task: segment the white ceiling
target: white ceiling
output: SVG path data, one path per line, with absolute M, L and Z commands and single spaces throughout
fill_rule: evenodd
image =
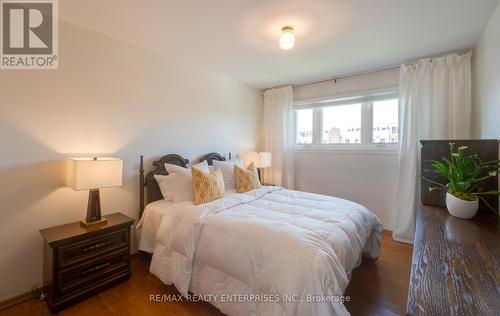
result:
M 130 43 L 169 57 L 179 59 L 208 70 L 222 73 L 259 88 L 295 83 L 394 66 L 408 60 L 473 47 L 499 0 L 278 0 L 84 0 L 59 0 L 61 19 Z M 289 24 L 295 27 L 296 45 L 290 52 L 279 49 L 278 41 L 281 26 Z

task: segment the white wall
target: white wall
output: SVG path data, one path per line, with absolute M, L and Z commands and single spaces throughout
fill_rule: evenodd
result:
M 67 23 L 60 23 L 59 70 L 47 71 L 0 71 L 0 208 L 1 212 L 0 235 L 0 300 L 28 291 L 31 286 L 42 282 L 42 240 L 38 229 L 79 220 L 85 216 L 87 192 L 76 192 L 64 186 L 64 158 L 76 154 L 102 154 L 122 158 L 124 162 L 123 187 L 101 190 L 103 213 L 122 212 L 136 219 L 138 210 L 138 169 L 139 155 L 144 154 L 149 167 L 153 159 L 168 153 L 178 153 L 191 160 L 212 151 L 235 153 L 255 149 L 260 133 L 262 95 L 259 91 L 220 75 L 199 70 L 150 53 L 140 48 Z
M 305 191 L 325 194 L 350 199 L 366 206 L 379 216 L 383 223 L 385 229 L 392 230 L 393 226 L 397 180 L 397 167 L 398 157 L 396 152 L 377 152 L 327 151 L 296 151 L 294 156 L 295 164 L 295 179 L 296 189 Z M 398 86 L 399 70 L 392 70 L 338 80 L 335 84 L 331 82 L 301 86 L 294 88 L 294 97 L 295 101 L 310 99 L 321 98 L 394 87 Z
M 473 125 L 475 136 L 483 138 L 500 138 L 500 126 L 499 122 L 500 118 L 500 3 L 492 15 L 479 40 L 476 46 L 474 62 L 475 71 L 474 98 Z
M 500 126 L 499 122 L 500 118 L 500 2 L 496 8 L 483 31 L 474 51 L 473 68 L 473 74 L 474 78 L 473 85 L 473 99 L 472 124 L 474 136 L 478 138 L 489 139 L 500 139 Z

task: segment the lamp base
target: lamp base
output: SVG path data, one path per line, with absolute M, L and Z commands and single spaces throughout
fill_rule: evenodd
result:
M 105 218 L 101 218 L 100 220 L 94 221 L 81 220 L 80 222 L 80 226 L 86 228 L 103 226 L 106 225 L 107 221 L 107 219 Z
M 86 218 L 80 222 L 80 227 L 91 227 L 100 226 L 106 224 L 107 220 L 101 217 L 101 213 L 100 196 L 99 189 L 89 189 L 89 194 L 87 210 Z

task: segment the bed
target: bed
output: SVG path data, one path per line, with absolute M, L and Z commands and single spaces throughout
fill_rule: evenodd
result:
M 209 302 L 228 315 L 349 315 L 343 304 L 343 294 L 349 282 L 352 270 L 360 264 L 362 256 L 376 259 L 380 252 L 381 223 L 373 213 L 359 204 L 339 198 L 269 186 L 243 193 L 228 190 L 223 198 L 197 206 L 188 201 L 174 203 L 163 202 L 153 174 L 167 174 L 163 164 L 170 163 L 187 168 L 189 162 L 178 155 L 167 155 L 153 163 L 154 169 L 145 178 L 142 160 L 140 169 L 141 191 L 140 233 L 139 250 L 152 252 L 150 271 L 166 284 L 174 284 L 180 293 L 189 299 L 201 299 Z M 210 165 L 213 159 L 224 160 L 217 152 L 204 156 Z

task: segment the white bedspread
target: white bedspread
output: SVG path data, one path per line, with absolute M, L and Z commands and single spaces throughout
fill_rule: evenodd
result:
M 136 231 L 138 238 L 138 249 L 152 254 L 156 243 L 156 235 L 162 219 L 174 202 L 170 201 L 166 201 L 162 199 L 151 203 L 147 205 L 144 211 L 143 215 L 139 221 L 136 226 Z
M 351 271 L 361 263 L 361 254 L 373 258 L 378 257 L 382 226 L 376 216 L 364 207 L 351 201 L 316 194 L 287 190 L 277 187 L 265 187 L 244 194 L 230 193 L 221 199 L 197 206 L 190 202 L 174 203 L 163 218 L 157 233 L 157 242 L 149 270 L 167 284 L 174 284 L 181 293 L 187 296 L 189 291 L 199 295 L 242 294 L 265 295 L 257 299 L 231 301 L 214 299 L 209 302 L 230 315 L 349 315 L 341 301 L 332 298 L 341 296 L 347 287 Z M 310 302 L 311 297 L 327 299 L 327 302 Z

